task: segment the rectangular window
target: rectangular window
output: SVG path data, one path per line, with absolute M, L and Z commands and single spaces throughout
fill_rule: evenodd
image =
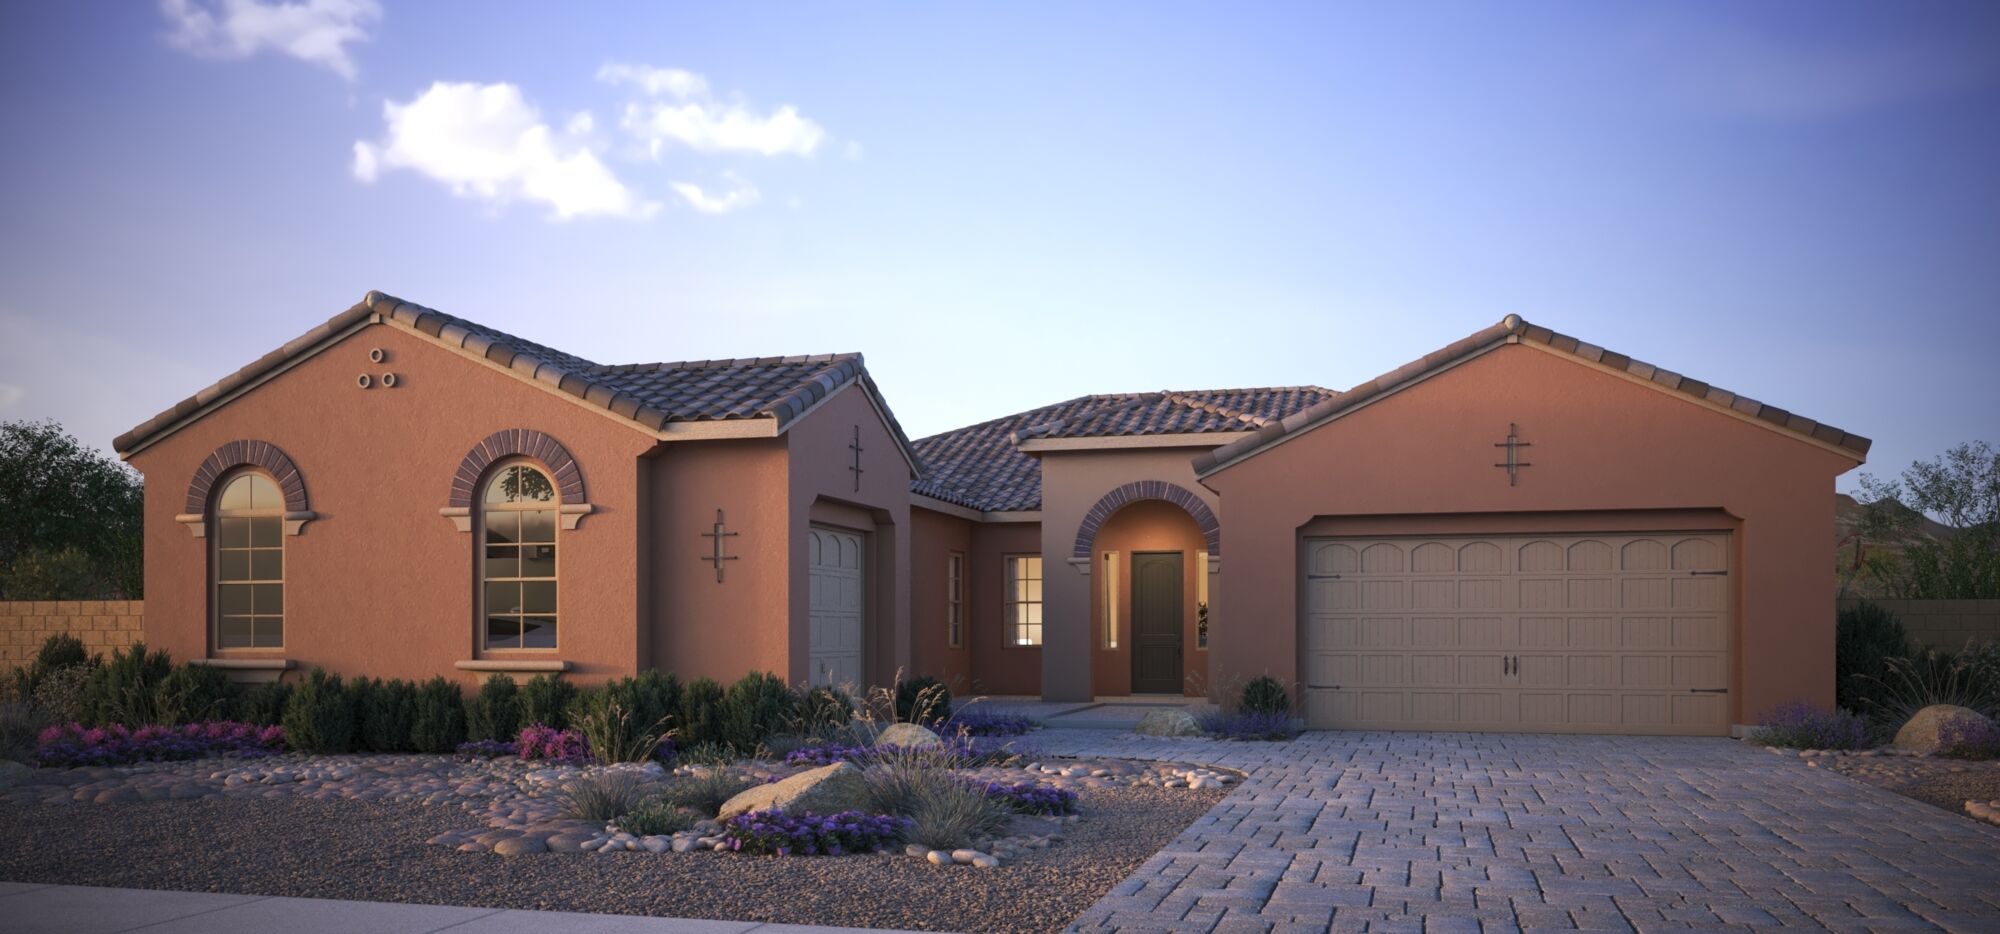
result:
M 1039 646 L 1042 642 L 1042 558 L 1036 554 L 1006 557 L 1006 590 L 1005 611 L 1007 644 L 1013 646 Z
M 486 623 L 483 646 L 487 649 L 554 649 L 557 645 L 556 510 L 491 509 L 484 512 L 484 603 Z
M 953 551 L 948 557 L 947 592 L 947 617 L 948 643 L 950 648 L 962 648 L 964 644 L 964 584 L 963 577 L 964 555 Z
M 216 552 L 216 598 L 219 612 L 216 643 L 219 648 L 281 648 L 283 644 L 283 569 L 282 518 L 276 515 L 239 517 L 224 514 L 217 520 L 219 527 Z
M 1198 551 L 1197 556 L 1196 581 L 1197 623 L 1197 650 L 1206 650 L 1209 646 L 1209 555 L 1207 551 Z
M 1105 552 L 1104 557 L 1102 594 L 1104 627 L 1103 636 L 1103 647 L 1107 649 L 1117 649 L 1119 644 L 1119 623 L 1118 619 L 1119 599 L 1119 557 L 1117 552 Z

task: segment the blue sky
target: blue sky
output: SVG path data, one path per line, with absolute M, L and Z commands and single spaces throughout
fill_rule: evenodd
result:
M 97 445 L 379 289 L 607 362 L 860 350 L 913 436 L 1084 393 L 1310 383 L 1344 389 L 1512 314 L 1877 439 L 1868 471 L 1889 474 L 1960 441 L 2000 435 L 2000 9 L 1992 3 L 1378 4 L 493 4 L 170 0 L 164 3 L 0 4 L 0 103 L 14 128 L 0 154 L 0 419 L 55 417 Z

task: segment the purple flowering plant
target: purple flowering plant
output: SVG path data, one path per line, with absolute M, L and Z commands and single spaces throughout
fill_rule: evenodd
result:
M 1288 712 L 1279 712 L 1239 710 L 1233 713 L 1212 712 L 1199 717 L 1199 723 L 1203 730 L 1220 738 L 1231 740 L 1289 740 L 1298 735 Z
M 143 761 L 185 760 L 213 756 L 263 757 L 284 751 L 285 734 L 281 726 L 264 726 L 226 721 L 214 721 L 172 726 L 147 725 L 132 729 L 120 724 L 86 728 L 76 722 L 48 727 L 39 734 L 36 763 L 45 767 L 111 766 Z
M 1034 755 L 1031 746 L 999 736 L 979 736 L 962 732 L 942 737 L 941 745 L 926 750 L 940 768 L 959 768 L 1002 763 Z M 827 743 L 809 745 L 790 751 L 785 758 L 786 764 L 796 766 L 826 766 L 840 761 L 865 766 L 878 761 L 885 753 L 876 746 Z
M 1763 745 L 1807 749 L 1858 749 L 1871 745 L 1867 721 L 1858 715 L 1839 710 L 1825 710 L 1802 701 L 1793 701 L 1780 705 L 1764 717 L 1750 737 L 1752 741 Z
M 516 744 L 512 742 L 485 739 L 461 743 L 456 750 L 456 758 L 461 761 L 471 761 L 481 759 L 490 759 L 508 756 L 513 756 L 517 754 Z
M 782 856 L 799 855 L 838 855 L 873 852 L 899 839 L 910 823 L 906 818 L 884 815 L 867 815 L 858 811 L 845 811 L 830 815 L 796 814 L 772 810 L 749 812 L 731 818 L 723 824 L 723 835 L 732 851 Z
M 1964 718 L 1947 722 L 1941 730 L 1938 755 L 1949 758 L 1980 760 L 2000 758 L 2000 724 L 1990 719 L 1975 720 Z
M 975 780 L 969 782 L 985 792 L 988 797 L 1004 802 L 1017 813 L 1047 815 L 1063 815 L 1075 813 L 1078 795 L 1074 792 L 1063 788 L 1032 782 L 1009 783 Z
M 591 757 L 582 734 L 575 730 L 559 730 L 540 724 L 533 724 L 522 729 L 513 745 L 518 756 L 525 760 L 540 760 L 563 764 L 576 764 L 590 761 Z

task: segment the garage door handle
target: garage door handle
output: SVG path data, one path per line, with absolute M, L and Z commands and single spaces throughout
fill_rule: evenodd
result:
M 1689 693 L 1704 693 L 1727 694 L 1729 689 L 1725 688 L 1712 688 L 1710 689 L 1689 689 Z
M 1725 576 L 1729 573 L 1725 570 L 1712 570 L 1710 571 L 1690 571 L 1689 576 Z

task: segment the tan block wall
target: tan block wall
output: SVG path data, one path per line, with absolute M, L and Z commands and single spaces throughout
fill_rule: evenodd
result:
M 1896 615 L 1912 641 L 1927 647 L 1955 651 L 1964 648 L 1968 642 L 2000 641 L 2000 600 L 1908 600 L 1880 599 L 1871 601 Z M 1847 609 L 1864 601 L 1856 599 L 1843 599 L 1838 602 L 1841 609 Z
M 0 669 L 10 670 L 26 665 L 49 636 L 66 632 L 77 636 L 92 653 L 108 655 L 112 650 L 125 648 L 143 639 L 143 601 L 0 601 Z

